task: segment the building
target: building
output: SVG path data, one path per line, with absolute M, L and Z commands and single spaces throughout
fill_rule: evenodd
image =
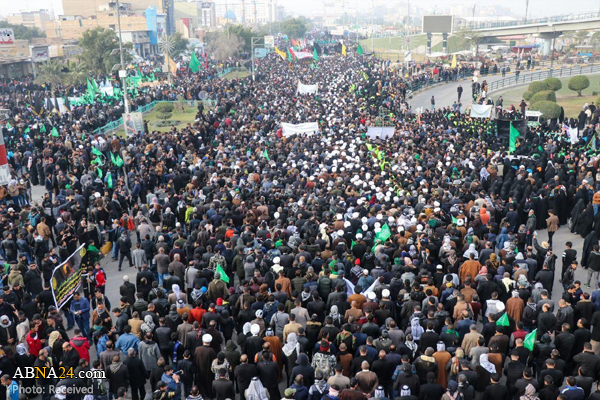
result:
M 112 0 L 62 0 L 64 15 L 78 15 L 84 17 L 90 17 L 103 10 L 110 9 L 114 9 L 116 5 L 116 1 Z M 158 9 L 162 10 L 162 0 L 126 0 L 121 2 L 120 1 L 121 6 L 130 10 L 134 13 L 141 14 L 149 7 L 155 6 Z
M 6 18 L 9 23 L 17 25 L 23 25 L 29 28 L 37 28 L 44 32 L 48 26 L 49 28 L 52 24 L 53 17 L 51 13 L 47 10 L 39 10 L 35 11 L 25 11 L 7 16 Z
M 215 5 L 216 23 L 223 25 L 228 22 L 257 25 L 278 21 L 281 13 L 276 0 L 215 0 Z
M 199 26 L 205 29 L 210 28 L 214 28 L 216 25 L 216 8 L 214 2 L 201 2 L 201 13 L 200 20 L 198 26 Z
M 150 36 L 149 31 L 145 30 L 132 31 L 128 31 L 122 30 L 122 39 L 123 43 L 131 43 L 135 52 L 141 57 L 147 56 L 153 53 L 153 50 L 150 43 Z
M 166 30 L 166 19 L 164 14 L 158 13 L 156 7 L 150 7 L 145 11 L 145 15 L 147 23 L 147 31 L 149 32 L 150 46 L 151 53 L 158 53 L 158 44 L 162 36 Z
M 162 0 L 162 11 L 165 15 L 166 21 L 166 31 L 167 35 L 172 35 L 175 31 L 176 26 L 175 25 L 175 19 L 174 0 Z

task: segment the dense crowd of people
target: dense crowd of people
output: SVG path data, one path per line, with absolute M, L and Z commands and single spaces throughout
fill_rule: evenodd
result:
M 1 255 L 6 269 L 0 299 L 0 343 L 1 399 L 35 398 L 35 388 L 43 389 L 42 399 L 145 399 L 350 400 L 370 398 L 413 400 L 533 399 L 597 400 L 596 385 L 600 376 L 600 275 L 598 157 L 586 147 L 574 147 L 560 134 L 558 121 L 543 121 L 539 127 L 524 129 L 514 152 L 508 153 L 509 139 L 490 120 L 472 118 L 453 107 L 436 107 L 416 115 L 406 98 L 407 81 L 393 65 L 366 55 L 328 53 L 315 63 L 286 62 L 273 53 L 258 63 L 256 78 L 225 80 L 208 70 L 178 75 L 174 85 L 152 88 L 132 100 L 137 104 L 179 96 L 196 100 L 204 92 L 217 102 L 215 108 L 205 109 L 200 102 L 196 123 L 166 132 L 148 131 L 127 137 L 89 133 L 122 112 L 122 104 L 100 104 L 76 107 L 67 114 L 36 113 L 23 99 L 45 89 L 25 79 L 0 86 L 2 106 L 11 110 L 11 130 L 4 130 L 13 180 L 0 190 Z M 52 272 L 84 244 L 81 285 L 67 304 L 57 309 Z M 54 377 L 25 377 L 17 373 L 24 367 L 63 367 L 74 375 Z M 553 235 L 560 228 L 585 238 L 582 250 L 568 242 L 565 250 L 553 248 Z M 287 136 L 280 123 L 318 122 L 319 133 Z M 370 138 L 367 128 L 383 124 L 395 126 L 393 139 Z M 498 110 L 498 118 L 519 119 L 525 110 L 513 107 Z M 297 94 L 298 81 L 319 87 L 316 94 Z M 586 283 L 574 278 L 580 266 L 588 270 Z M 44 185 L 44 198 L 32 197 L 32 187 Z M 107 296 L 108 285 L 120 285 L 118 297 Z M 548 230 L 548 241 L 538 240 L 537 231 Z M 71 388 L 94 388 L 91 395 Z M 125 268 L 122 284 L 114 275 Z M 58 138 L 48 134 L 57 126 Z

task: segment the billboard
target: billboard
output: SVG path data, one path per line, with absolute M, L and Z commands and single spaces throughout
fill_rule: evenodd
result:
M 37 47 L 32 47 L 31 50 L 31 57 L 33 62 L 43 62 L 49 60 L 49 50 L 48 46 L 39 46 Z
M 81 285 L 81 277 L 82 271 L 80 268 L 82 258 L 85 254 L 85 244 L 83 244 L 61 264 L 53 270 L 51 281 L 51 287 L 56 306 L 60 310 L 68 301 L 79 288 Z
M 0 31 L 0 45 L 3 46 L 14 46 L 15 44 L 14 34 L 13 29 L 9 28 L 1 28 Z
M 423 16 L 422 33 L 452 33 L 453 29 L 453 15 L 431 15 L 429 16 Z
M 80 47 L 76 45 L 64 45 L 63 48 L 63 56 L 70 58 L 76 57 L 82 54 L 82 51 Z
M 266 48 L 273 48 L 275 44 L 274 37 L 274 36 L 269 35 L 264 37 L 264 44 Z
M 134 112 L 132 113 L 125 114 L 124 121 L 124 126 L 127 137 L 133 136 L 139 132 L 144 132 L 143 125 L 143 116 L 141 112 Z

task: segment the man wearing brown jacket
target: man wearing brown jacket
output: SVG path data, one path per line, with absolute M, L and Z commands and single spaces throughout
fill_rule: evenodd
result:
M 552 239 L 556 231 L 558 230 L 559 226 L 559 220 L 557 216 L 555 215 L 553 210 L 549 210 L 548 212 L 549 216 L 546 221 L 547 222 L 548 240 L 548 241 L 551 247 L 552 245 Z
M 363 361 L 361 365 L 362 370 L 356 374 L 360 390 L 366 395 L 372 396 L 379 383 L 377 375 L 373 372 L 369 370 L 369 365 L 368 361 Z

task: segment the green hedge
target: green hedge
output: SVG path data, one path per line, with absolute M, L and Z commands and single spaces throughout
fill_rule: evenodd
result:
M 530 106 L 530 110 L 540 111 L 543 113 L 543 117 L 550 119 L 559 118 L 561 111 L 561 107 L 557 103 L 550 101 L 540 101 L 536 103 L 534 103 Z
M 560 79 L 553 77 L 552 77 L 545 79 L 543 82 L 548 86 L 549 90 L 557 91 L 561 89 L 562 87 L 562 83 Z
M 533 94 L 533 93 L 529 91 L 525 91 L 522 96 L 524 100 L 528 101 L 532 98 Z
M 533 94 L 537 93 L 541 91 L 545 91 L 550 89 L 548 85 L 543 81 L 536 81 L 531 83 L 528 87 L 528 91 L 532 92 Z
M 547 91 L 542 91 L 535 94 L 531 97 L 531 103 L 536 103 L 542 101 L 549 101 L 556 102 L 556 96 L 554 91 L 550 90 L 545 90 Z
M 174 109 L 174 105 L 171 103 L 167 102 L 164 102 L 156 104 L 153 110 L 157 113 L 172 113 Z

